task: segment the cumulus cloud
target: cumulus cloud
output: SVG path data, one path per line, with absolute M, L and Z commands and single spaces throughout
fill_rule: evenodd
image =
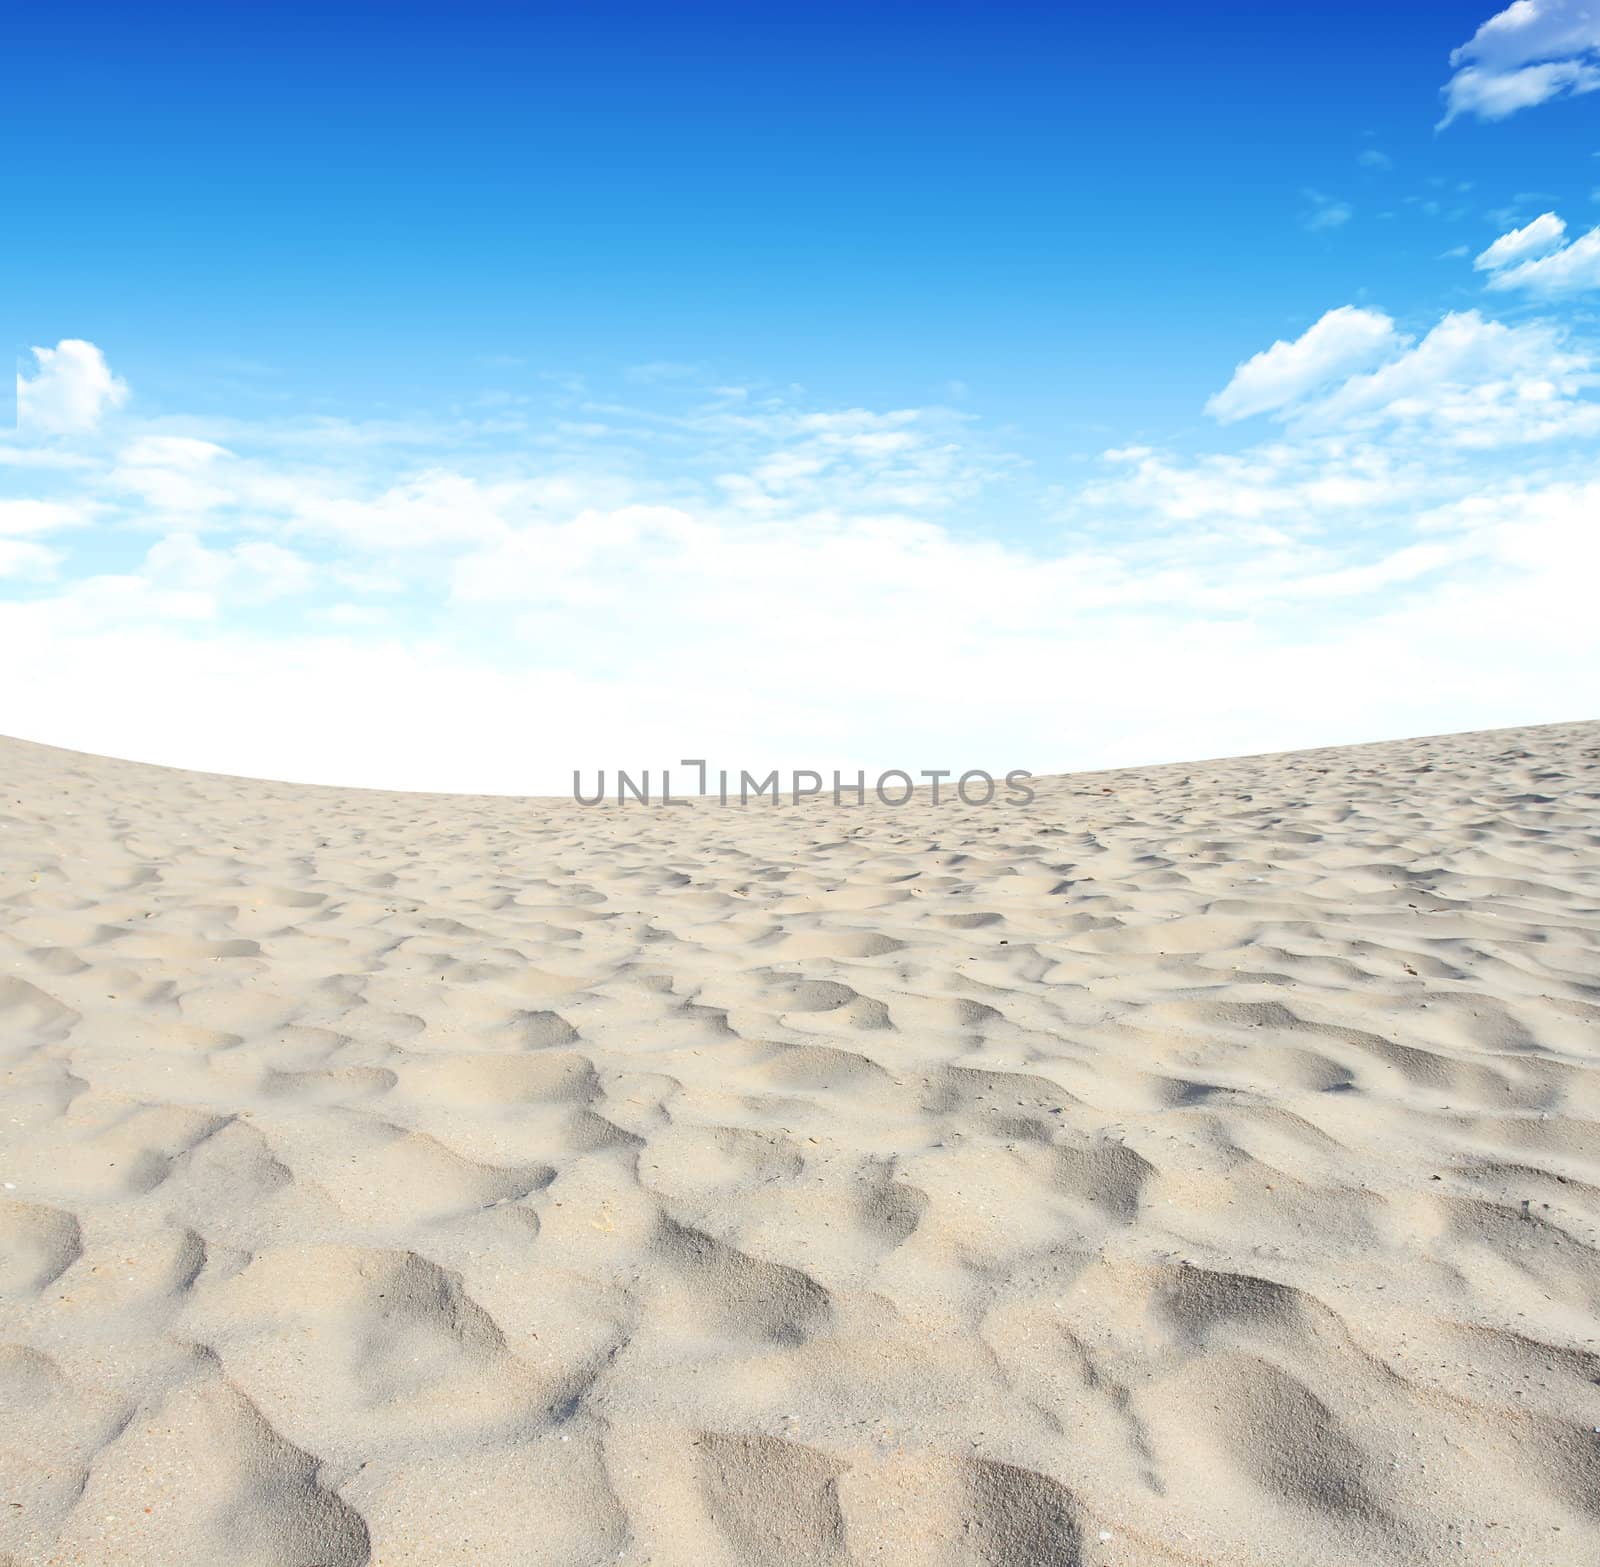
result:
M 1539 320 L 1510 327 L 1473 311 L 1449 313 L 1418 342 L 1398 335 L 1387 315 L 1348 306 L 1328 313 L 1298 340 L 1278 343 L 1241 365 L 1228 385 L 1207 403 L 1208 412 L 1225 422 L 1265 412 L 1300 434 L 1365 434 L 1385 428 L 1450 447 L 1481 448 L 1556 440 L 1600 432 L 1600 402 L 1590 395 L 1600 380 L 1593 354 L 1573 344 L 1563 327 Z
M 1573 345 L 1564 329 L 1544 321 L 1508 326 L 1470 310 L 1448 314 L 1418 342 L 1393 359 L 1294 410 L 1295 426 L 1304 431 L 1366 432 L 1386 428 L 1409 439 L 1429 438 L 1445 446 L 1481 449 L 1558 440 L 1600 433 L 1600 403 L 1590 395 L 1599 380 L 1593 355 Z
M 1577 95 L 1600 89 L 1600 11 L 1586 0 L 1518 0 L 1482 24 L 1472 38 L 1450 55 L 1454 73 L 1443 90 L 1446 106 L 1441 128 L 1467 113 L 1485 120 L 1499 120 L 1562 95 Z
M 121 406 L 129 396 L 126 384 L 112 373 L 101 350 L 94 344 L 80 339 L 63 339 L 55 348 L 33 347 L 36 372 L 31 378 L 19 372 L 17 378 L 18 426 L 24 432 L 49 436 L 80 434 L 93 430 L 107 410 Z
M 1600 227 L 1596 227 L 1569 243 L 1558 247 L 1543 246 L 1544 254 L 1519 252 L 1531 259 L 1521 259 L 1515 254 L 1502 257 L 1486 285 L 1495 291 L 1520 290 L 1548 298 L 1600 289 Z M 1506 241 L 1526 231 L 1514 231 L 1484 253 L 1488 256 Z M 1566 226 L 1556 219 L 1554 231 L 1558 242 Z
M 1206 403 L 1206 412 L 1221 422 L 1228 423 L 1291 405 L 1322 386 L 1389 357 L 1403 343 L 1391 318 L 1380 312 L 1347 305 L 1326 313 L 1296 340 L 1281 340 L 1239 365 L 1229 383 Z
M 1526 225 L 1503 234 L 1474 259 L 1474 268 L 1481 271 L 1492 271 L 1543 255 L 1560 247 L 1565 240 L 1566 223 L 1552 212 L 1545 212 Z

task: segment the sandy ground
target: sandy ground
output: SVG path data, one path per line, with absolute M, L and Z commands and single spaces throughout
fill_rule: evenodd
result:
M 326 790 L 189 774 L 0 741 L 0 1563 L 70 1567 L 240 1567 L 933 1564 L 1585 1564 L 1600 1550 L 1600 725 L 1570 725 L 1048 780 L 1032 806 L 647 808 Z

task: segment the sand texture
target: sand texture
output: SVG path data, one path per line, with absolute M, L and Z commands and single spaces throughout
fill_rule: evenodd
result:
M 1594 1567 L 1600 1540 L 1600 725 L 1577 724 L 1044 780 L 1033 806 L 653 808 L 320 789 L 190 774 L 0 741 L 0 1564 L 57 1567 L 741 1567 L 1395 1563 Z

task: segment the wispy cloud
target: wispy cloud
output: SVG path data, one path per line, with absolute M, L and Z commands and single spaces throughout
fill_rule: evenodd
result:
M 1317 190 L 1308 188 L 1303 194 L 1311 206 L 1302 218 L 1302 226 L 1311 232 L 1323 232 L 1341 228 L 1349 222 L 1354 214 L 1354 209 L 1348 202 L 1325 194 Z
M 1446 106 L 1441 129 L 1466 113 L 1487 120 L 1500 120 L 1563 95 L 1579 95 L 1600 89 L 1600 10 L 1578 0 L 1518 0 L 1483 23 L 1469 41 L 1453 51 L 1449 61 L 1455 71 L 1443 90 Z
M 692 379 L 703 373 L 701 367 L 691 364 L 672 361 L 653 361 L 627 367 L 624 373 L 625 379 L 635 384 L 650 385 L 665 382 L 679 382 Z

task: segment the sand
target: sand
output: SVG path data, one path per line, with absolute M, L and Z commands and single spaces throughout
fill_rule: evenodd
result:
M 1581 1564 L 1600 1555 L 1600 725 L 1567 725 L 1045 780 L 1032 806 L 652 808 L 335 790 L 209 777 L 0 741 L 0 1563 L 65 1567 L 343 1567 L 811 1564 Z

